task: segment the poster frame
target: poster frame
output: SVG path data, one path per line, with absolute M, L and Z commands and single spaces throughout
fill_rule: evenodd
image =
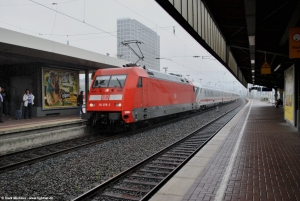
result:
M 66 71 L 71 72 L 77 74 L 77 86 L 78 88 L 76 94 L 77 92 L 77 96 L 79 92 L 79 76 L 80 72 L 75 70 L 66 69 L 62 68 L 44 67 L 42 67 L 41 70 L 42 77 L 41 81 L 42 91 L 41 99 L 42 103 L 42 111 L 49 111 L 58 110 L 75 109 L 79 107 L 77 106 L 69 106 L 59 107 L 49 108 L 45 108 L 45 95 L 44 78 L 44 72 L 45 70 L 62 71 Z
M 285 93 L 284 94 L 284 119 L 289 123 L 294 126 L 296 126 L 296 117 L 295 104 L 296 102 L 295 91 L 296 93 L 295 88 L 295 65 L 293 65 L 288 68 L 288 69 L 284 71 L 284 89 Z M 292 102 L 293 100 L 293 109 L 292 113 L 293 121 L 287 118 L 286 115 L 287 108 L 286 103 L 288 92 L 286 84 L 286 74 L 289 72 L 287 71 L 292 71 L 293 75 L 292 84 L 293 90 L 292 94 L 293 94 Z

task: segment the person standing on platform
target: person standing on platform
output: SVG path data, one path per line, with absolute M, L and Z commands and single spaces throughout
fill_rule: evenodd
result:
M 9 116 L 9 98 L 8 94 L 5 89 L 6 88 L 2 88 L 1 94 L 3 99 L 3 113 L 7 116 Z
M 80 111 L 83 115 L 82 104 L 83 106 L 83 91 L 80 91 L 80 93 L 77 98 L 78 112 L 77 114 L 80 118 Z
M 32 106 L 34 103 L 34 95 L 31 93 L 30 93 L 29 89 L 26 89 L 25 92 L 24 97 L 23 95 L 24 107 L 25 107 L 24 112 L 24 119 L 28 118 L 27 117 L 27 112 L 28 114 L 29 119 L 33 118 L 32 117 Z
M 3 123 L 2 116 L 3 102 L 3 98 L 1 94 L 1 92 L 2 90 L 0 86 L 0 123 Z

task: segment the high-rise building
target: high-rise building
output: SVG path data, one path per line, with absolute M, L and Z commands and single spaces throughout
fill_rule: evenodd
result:
M 136 40 L 142 42 L 139 46 L 144 56 L 144 59 L 139 61 L 138 64 L 147 68 L 155 70 L 160 71 L 160 60 L 155 58 L 160 58 L 160 38 L 155 31 L 150 29 L 136 20 L 128 18 L 117 19 L 117 31 L 118 41 L 117 56 L 134 64 L 139 58 L 135 54 L 129 47 L 122 45 L 122 42 L 130 40 Z M 137 54 L 141 56 L 140 50 L 136 44 L 133 43 L 129 45 L 137 52 Z

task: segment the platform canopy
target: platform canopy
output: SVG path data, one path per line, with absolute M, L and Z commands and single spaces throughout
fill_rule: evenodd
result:
M 224 1 L 218 0 L 156 0 L 156 2 L 164 8 L 184 29 L 224 65 L 245 87 L 248 83 L 252 83 L 272 88 L 277 87 L 283 88 L 284 71 L 300 59 L 290 59 L 289 50 L 289 33 L 291 28 L 300 27 L 300 0 L 228 0 Z
M 62 66 L 65 68 L 70 68 L 74 70 L 85 70 L 87 69 L 92 70 L 104 68 L 113 68 L 120 67 L 129 62 L 124 60 L 107 56 L 86 50 L 55 42 L 37 37 L 13 31 L 1 28 L 0 29 L 0 66 L 5 67 L 28 64 L 33 63 L 42 63 L 54 66 Z

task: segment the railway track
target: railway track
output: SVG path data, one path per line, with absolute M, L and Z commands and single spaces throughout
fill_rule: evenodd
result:
M 120 173 L 116 176 L 97 186 L 76 198 L 72 201 L 87 200 L 149 200 L 156 192 L 159 189 L 173 176 L 174 176 L 179 169 L 186 164 L 188 160 L 194 156 L 220 129 L 230 121 L 239 110 L 240 105 L 227 113 L 210 122 L 191 133 L 187 136 L 139 163 L 129 168 L 125 171 Z
M 194 116 L 200 113 L 193 113 L 193 114 L 170 120 L 155 124 L 149 127 L 141 128 L 137 130 L 129 132 L 117 134 L 108 137 L 103 135 L 99 136 L 91 136 L 80 138 L 70 140 L 48 145 L 34 148 L 17 152 L 4 155 L 0 155 L 0 173 L 12 170 L 23 166 L 28 165 L 60 155 L 66 153 L 87 147 L 91 146 L 111 140 L 131 135 L 138 133 L 161 126 Z M 212 110 L 215 110 L 215 107 L 202 111 L 201 115 Z

